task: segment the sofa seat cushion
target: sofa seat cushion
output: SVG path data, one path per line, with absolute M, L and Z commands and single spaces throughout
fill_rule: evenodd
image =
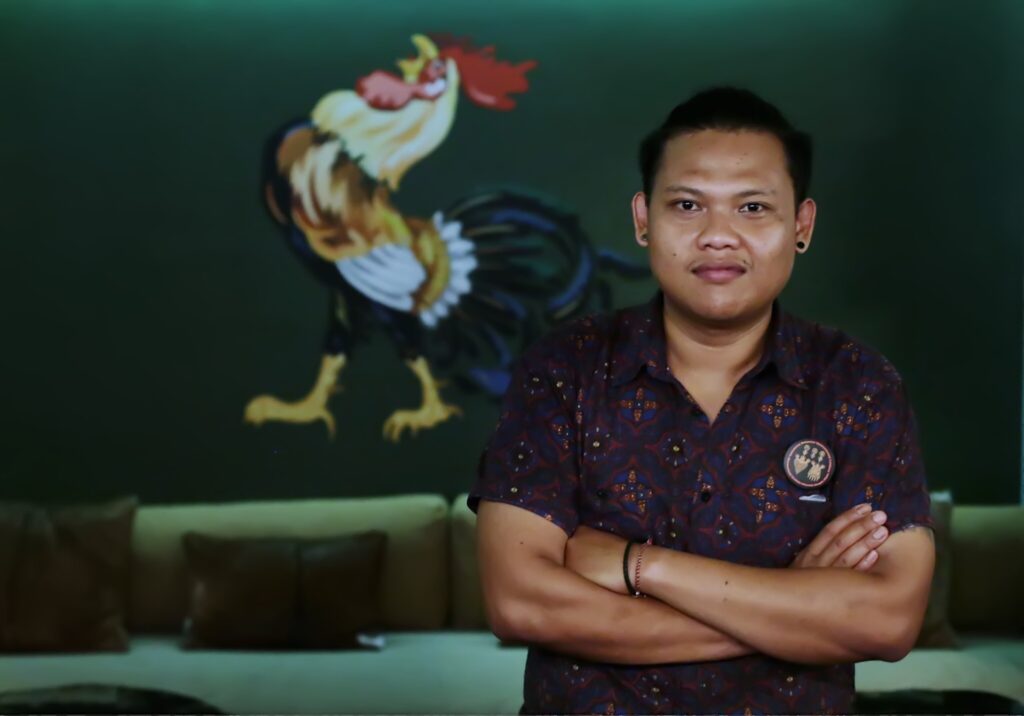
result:
M 1024 702 L 1024 637 L 990 636 L 967 632 L 958 632 L 959 649 L 914 649 L 900 662 L 870 661 L 857 664 L 854 672 L 857 691 L 888 691 L 908 689 L 945 690 L 968 690 L 988 692 Z
M 47 688 L 74 683 L 117 684 L 133 687 L 160 689 L 191 696 L 229 713 L 471 713 L 516 714 L 520 708 L 526 648 L 501 647 L 492 633 L 480 631 L 387 632 L 387 644 L 382 651 L 345 652 L 193 651 L 181 649 L 174 637 L 133 637 L 131 653 L 119 654 L 0 656 L 3 691 Z M 862 691 L 888 691 L 908 689 L 978 690 L 1024 700 L 1024 640 L 965 635 L 962 649 L 915 650 L 899 663 L 865 662 L 856 666 L 856 687 Z
M 109 684 L 165 690 L 196 698 L 226 713 L 452 713 L 517 713 L 522 701 L 522 681 L 527 650 L 502 648 L 490 632 L 439 631 L 435 632 L 388 632 L 386 645 L 381 651 L 320 651 L 182 650 L 178 639 L 168 636 L 134 636 L 128 654 L 0 656 L 0 691 L 47 688 L 74 683 Z

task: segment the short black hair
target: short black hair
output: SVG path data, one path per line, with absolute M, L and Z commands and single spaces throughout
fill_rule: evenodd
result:
M 809 134 L 795 129 L 775 106 L 748 90 L 726 86 L 705 89 L 674 108 L 659 127 L 649 134 L 640 144 L 639 161 L 644 193 L 649 199 L 656 174 L 667 142 L 678 135 L 708 129 L 727 131 L 759 131 L 773 134 L 782 142 L 787 160 L 787 168 L 792 180 L 797 205 L 806 198 L 810 181 L 812 158 L 812 141 Z

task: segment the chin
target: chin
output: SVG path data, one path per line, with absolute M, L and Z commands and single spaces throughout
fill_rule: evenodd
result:
M 694 320 L 712 324 L 729 325 L 749 319 L 750 315 L 755 312 L 750 301 L 743 297 L 736 296 L 708 295 L 698 297 L 690 296 L 682 296 L 680 300 L 672 300 L 680 311 L 691 316 Z
M 725 303 L 716 303 L 709 305 L 700 305 L 694 306 L 694 314 L 701 319 L 711 323 L 730 324 L 736 322 L 744 318 L 748 314 L 744 307 L 737 304 Z

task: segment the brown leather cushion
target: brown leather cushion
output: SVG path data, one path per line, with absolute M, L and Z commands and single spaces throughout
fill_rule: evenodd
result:
M 7 652 L 44 651 L 126 651 L 129 644 L 124 622 L 129 576 L 131 531 L 138 504 L 136 497 L 127 497 L 103 504 L 47 508 L 18 503 L 0 503 L 0 650 Z
M 186 646 L 230 648 L 359 648 L 356 633 L 381 628 L 380 588 L 382 559 L 387 539 L 386 532 L 371 531 L 332 538 L 303 539 L 274 537 L 258 538 L 228 538 L 187 531 L 182 539 L 192 581 L 189 615 L 186 619 Z
M 189 531 L 234 538 L 250 537 L 325 538 L 374 530 L 387 532 L 388 538 L 382 569 L 381 600 L 385 629 L 397 631 L 442 629 L 445 625 L 449 599 L 448 505 L 440 494 L 408 494 L 384 496 L 165 505 L 143 505 L 138 512 L 133 533 L 131 602 L 128 615 L 128 629 L 142 633 L 179 633 L 189 609 L 190 578 L 181 536 Z

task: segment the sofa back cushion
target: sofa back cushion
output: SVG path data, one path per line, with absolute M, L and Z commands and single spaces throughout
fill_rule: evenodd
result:
M 331 538 L 235 538 L 215 537 L 197 532 L 187 532 L 183 539 L 186 558 L 193 578 L 189 613 L 185 626 L 186 646 L 197 648 L 304 648 L 327 649 L 359 648 L 359 633 L 381 630 L 380 570 L 386 546 L 386 532 L 374 531 Z
M 1024 634 L 1024 611 L 1021 607 L 1020 589 L 1024 582 L 1024 505 L 964 506 L 956 505 L 953 510 L 952 525 L 952 566 L 951 619 L 954 629 Z
M 132 574 L 128 628 L 134 631 L 180 633 L 188 609 L 189 575 L 182 543 L 182 535 L 190 530 L 223 537 L 262 537 L 325 538 L 378 530 L 387 534 L 381 585 L 382 627 L 395 630 L 440 629 L 445 623 L 448 605 L 448 504 L 441 495 L 416 494 L 400 496 L 153 506 L 142 505 L 137 513 L 132 544 Z
M 452 581 L 450 588 L 452 599 L 452 609 L 451 626 L 456 629 L 488 629 L 477 560 L 476 539 L 476 514 L 471 511 L 467 505 L 468 493 L 463 493 L 455 497 L 451 507 L 451 524 L 450 528 L 451 550 L 451 571 Z
M 59 652 L 124 651 L 130 647 L 124 617 L 128 592 L 132 527 L 137 508 L 137 498 L 128 497 L 104 503 L 55 507 L 45 507 L 20 503 L 0 503 L 0 652 Z

